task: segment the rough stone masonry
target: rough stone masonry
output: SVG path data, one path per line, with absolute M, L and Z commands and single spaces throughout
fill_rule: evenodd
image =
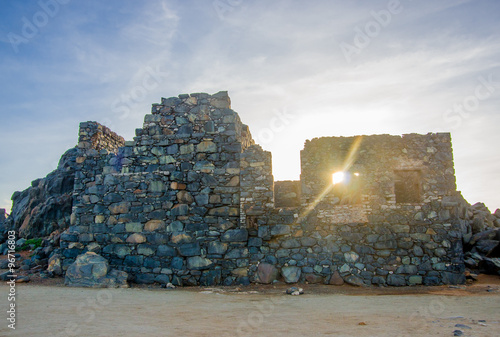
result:
M 466 202 L 456 190 L 450 133 L 394 136 L 386 135 L 320 138 L 307 141 L 301 153 L 301 181 L 274 183 L 270 153 L 255 144 L 249 130 L 231 106 L 227 91 L 212 95 L 201 93 L 162 99 L 160 104 L 153 104 L 151 114 L 147 114 L 133 141 L 126 141 L 106 127 L 94 122 L 81 123 L 76 157 L 71 226 L 60 236 L 64 271 L 80 255 L 88 251 L 100 253 L 114 269 L 128 272 L 137 283 L 172 283 L 179 285 L 247 284 L 251 282 L 270 283 L 279 278 L 288 283 L 301 282 L 338 284 L 344 282 L 359 285 L 432 285 L 465 283 L 462 237 L 469 230 L 464 219 Z M 333 184 L 332 176 L 336 173 L 337 184 Z

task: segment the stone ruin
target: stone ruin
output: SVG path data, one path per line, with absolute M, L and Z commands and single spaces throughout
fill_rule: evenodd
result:
M 456 189 L 450 133 L 441 133 L 318 138 L 306 142 L 301 154 L 301 181 L 274 182 L 270 153 L 255 143 L 248 128 L 233 109 L 226 91 L 212 95 L 201 93 L 168 98 L 152 106 L 152 113 L 145 116 L 143 125 L 132 141 L 126 141 L 106 127 L 95 122 L 80 123 L 78 146 L 65 154 L 52 178 L 58 187 L 47 193 L 48 180 L 37 180 L 29 190 L 14 193 L 12 215 L 6 223 L 21 233 L 64 231 L 60 237 L 61 268 L 65 272 L 76 258 L 90 252 L 102 255 L 117 274 L 125 271 L 134 282 L 182 285 L 225 285 L 274 282 L 277 278 L 291 284 L 297 282 L 390 286 L 457 284 L 465 283 L 464 243 L 471 240 L 471 212 L 468 204 Z M 64 203 L 60 215 L 42 213 L 58 203 Z M 500 221 L 487 215 L 477 226 Z M 18 205 L 35 204 L 30 211 Z
M 360 285 L 431 285 L 465 283 L 462 238 L 467 232 L 465 202 L 456 188 L 450 135 L 446 133 L 396 136 L 385 135 L 319 138 L 307 141 L 301 153 L 301 181 L 274 182 L 270 154 L 254 143 L 249 129 L 231 108 L 227 91 L 211 95 L 201 93 L 163 99 L 160 104 L 153 104 L 152 113 L 145 116 L 143 128 L 136 130 L 134 141 L 127 141 L 104 126 L 94 122 L 81 123 L 77 151 L 70 227 L 60 236 L 64 270 L 80 255 L 87 251 L 99 252 L 117 270 L 126 271 L 137 283 L 170 282 L 179 285 L 247 284 L 251 282 L 269 283 L 281 276 L 287 282 L 332 283 L 343 281 Z M 333 172 L 344 172 L 338 184 L 332 183 Z

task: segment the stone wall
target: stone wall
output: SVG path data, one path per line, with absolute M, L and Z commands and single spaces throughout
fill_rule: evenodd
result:
M 276 207 L 296 207 L 300 206 L 301 194 L 301 181 L 277 181 L 274 186 L 275 202 Z
M 281 182 L 274 186 L 271 154 L 255 144 L 248 128 L 231 108 L 227 91 L 212 95 L 201 93 L 162 99 L 161 104 L 153 104 L 152 113 L 145 116 L 143 127 L 136 130 L 135 140 L 126 142 L 108 129 L 94 122 L 81 123 L 74 188 L 71 226 L 61 237 L 65 269 L 81 253 L 92 251 L 102 254 L 114 268 L 126 271 L 139 283 L 172 282 L 177 285 L 247 284 L 251 282 L 270 282 L 278 276 L 287 282 L 336 283 L 343 281 L 360 285 L 401 285 L 459 283 L 464 282 L 462 236 L 469 230 L 465 219 L 465 203 L 456 190 L 450 134 L 319 138 L 307 142 L 301 154 L 301 182 Z M 344 177 L 333 185 L 332 173 L 343 171 Z M 280 203 L 287 208 L 275 208 L 275 189 Z M 264 276 L 266 270 L 272 272 L 273 277 Z
M 245 150 L 242 154 L 240 163 L 241 167 L 241 197 L 240 201 L 241 209 L 240 219 L 243 224 L 253 226 L 253 219 L 257 216 L 261 216 L 274 208 L 273 189 L 272 160 L 271 153 L 262 149 L 259 145 L 253 145 Z
M 455 283 L 465 283 L 463 258 L 462 235 L 468 231 L 466 217 L 467 204 L 456 190 L 450 134 L 411 135 L 398 136 L 330 137 L 307 141 L 301 153 L 301 207 L 293 209 L 277 209 L 259 219 L 258 231 L 250 232 L 250 241 L 259 243 L 250 248 L 251 267 L 249 273 L 252 279 L 259 280 L 259 264 L 270 264 L 279 269 L 286 282 L 307 281 L 313 283 L 334 283 L 340 280 L 359 285 L 403 285 Z M 396 176 L 401 170 L 404 174 L 417 171 L 417 184 L 400 186 Z M 404 194 L 407 188 L 414 200 L 398 200 L 397 193 Z M 334 184 L 332 178 L 333 172 L 344 172 L 344 179 Z
M 307 281 L 311 283 L 329 283 L 334 274 L 338 273 L 342 279 L 354 284 L 399 286 L 420 284 L 431 285 L 465 283 L 463 257 L 462 236 L 465 229 L 465 223 L 460 217 L 467 204 L 458 197 L 425 205 L 422 209 L 426 216 L 420 220 L 389 222 L 399 212 L 387 211 L 384 222 L 374 223 L 336 223 L 324 216 L 319 211 L 296 208 L 278 209 L 265 220 L 266 225 L 261 225 L 256 233 L 251 232 L 249 243 L 258 243 L 249 248 L 251 264 L 250 273 L 252 279 L 258 280 L 257 269 L 259 264 L 266 263 L 273 265 L 285 276 L 293 270 L 292 274 L 298 277 L 295 281 Z M 451 214 L 445 218 L 437 216 L 431 220 L 435 214 Z
M 352 137 L 327 137 L 307 141 L 301 155 L 302 205 L 306 207 L 312 205 L 324 210 L 332 216 L 336 216 L 335 222 L 384 222 L 386 210 L 407 211 L 412 208 L 415 217 L 419 213 L 421 205 L 435 200 L 439 200 L 444 196 L 454 196 L 456 189 L 450 133 L 422 135 L 412 134 L 400 136 L 380 135 Z M 409 202 L 401 202 L 397 200 L 397 175 L 414 174 L 417 186 L 405 186 L 402 181 L 402 189 L 414 190 L 416 199 Z M 332 173 L 337 171 L 345 172 L 347 181 L 334 186 L 332 184 Z M 394 223 L 393 219 L 389 219 L 389 223 Z
M 87 151 L 79 158 L 81 170 L 75 183 L 73 223 L 63 238 L 65 266 L 91 245 L 113 264 L 135 276 L 137 282 L 149 283 L 155 281 L 173 280 L 178 284 L 197 284 L 232 283 L 247 276 L 237 270 L 248 265 L 247 231 L 240 221 L 240 154 L 253 143 L 250 133 L 232 109 L 226 91 L 214 95 L 195 94 L 163 99 L 161 104 L 153 104 L 152 114 L 145 116 L 143 128 L 137 129 L 134 142 L 127 142 L 114 154 L 106 149 Z

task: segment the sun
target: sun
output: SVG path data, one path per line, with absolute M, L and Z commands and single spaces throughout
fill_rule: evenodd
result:
M 339 171 L 332 174 L 332 184 L 335 185 L 339 183 L 342 183 L 345 179 L 345 173 L 343 171 Z

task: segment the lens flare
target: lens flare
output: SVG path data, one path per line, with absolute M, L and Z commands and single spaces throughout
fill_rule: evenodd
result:
M 335 185 L 344 181 L 345 179 L 345 173 L 341 171 L 333 173 L 332 178 L 332 184 Z
M 309 204 L 299 216 L 299 222 L 303 221 L 315 208 L 320 202 L 331 190 L 335 188 L 335 185 L 341 182 L 345 181 L 346 177 L 345 172 L 349 170 L 354 163 L 358 155 L 358 151 L 360 146 L 362 142 L 362 136 L 357 136 L 351 145 L 348 156 L 344 161 L 343 166 L 343 171 L 337 172 L 332 175 L 332 184 L 328 184 L 322 192 L 311 202 Z

